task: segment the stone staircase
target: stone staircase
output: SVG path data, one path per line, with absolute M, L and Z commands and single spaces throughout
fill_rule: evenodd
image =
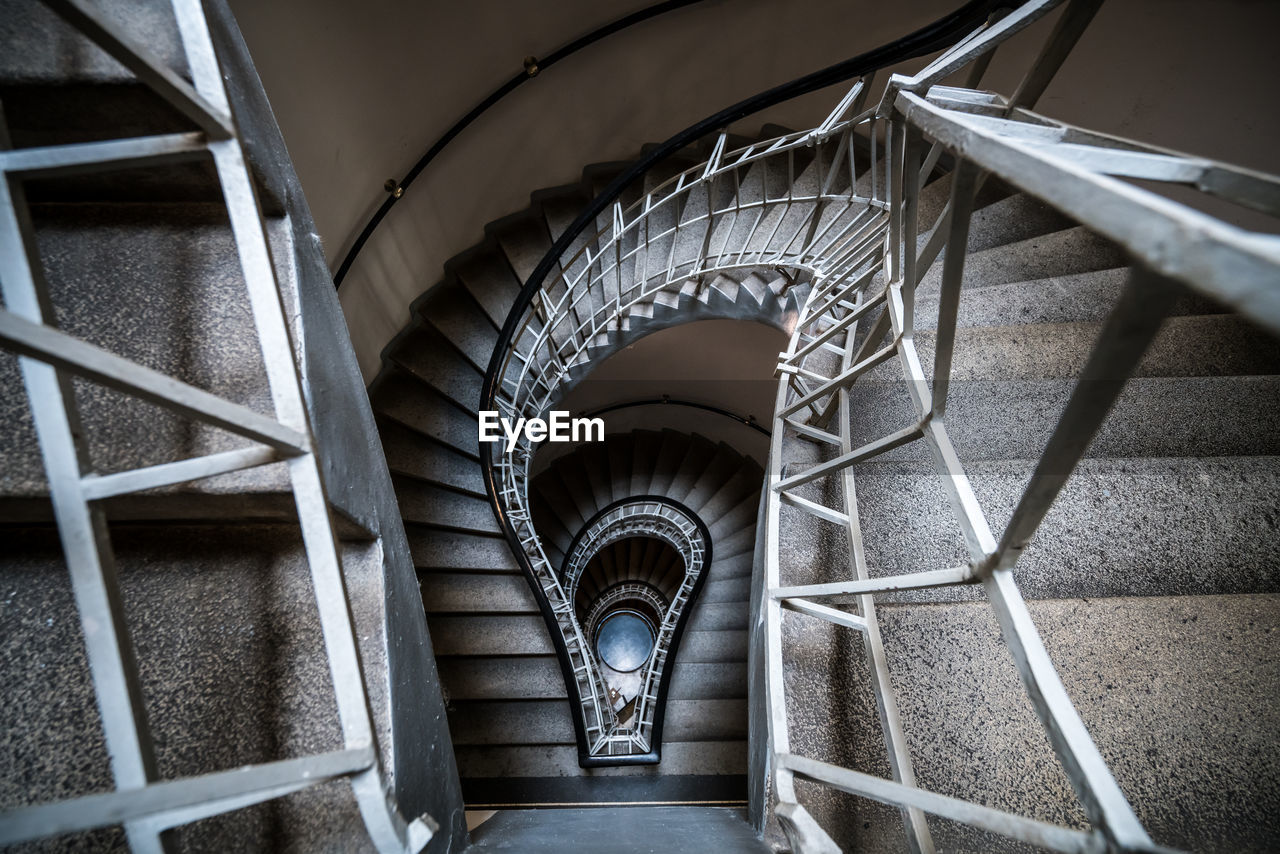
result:
M 1200 297 L 1182 298 L 1016 569 L 1017 579 L 1069 693 L 1142 822 L 1159 844 L 1196 851 L 1262 851 L 1277 844 L 1271 812 L 1280 795 L 1273 743 L 1279 719 L 1269 699 L 1280 679 L 1276 633 L 1280 620 L 1280 550 L 1276 509 L 1280 504 L 1280 345 L 1260 329 Z M 1105 316 L 1128 275 L 1122 252 L 1029 197 L 993 186 L 980 195 L 970 235 L 946 423 L 992 529 L 999 531 L 1010 517 Z M 918 783 L 926 789 L 1051 822 L 1086 828 L 1083 813 L 1030 705 L 981 588 L 960 586 L 877 595 L 879 622 Z M 792 751 L 884 777 L 890 773 L 860 641 L 822 622 L 784 611 L 784 652 Z M 963 564 L 969 559 L 941 480 L 923 443 L 911 443 L 854 466 L 865 553 L 872 578 Z M 845 851 L 898 851 L 907 845 L 896 809 L 800 782 L 800 799 Z M 782 584 L 845 581 L 850 558 L 843 535 L 804 512 L 782 507 Z M 851 391 L 851 436 L 855 447 L 913 423 L 916 417 L 896 359 L 860 378 Z M 1030 848 L 959 824 L 929 819 L 939 851 L 1022 851 Z M 916 309 L 917 348 L 930 374 L 941 259 L 922 280 Z M 834 455 L 794 435 L 786 440 L 783 463 L 789 474 Z M 922 222 L 945 203 L 951 182 L 945 177 L 922 190 Z M 832 505 L 840 496 L 818 480 L 799 494 Z
M 579 770 L 564 681 L 537 603 L 492 514 L 480 474 L 476 411 L 484 371 L 520 285 L 584 204 L 623 167 L 619 163 L 586 168 L 582 184 L 534 193 L 532 208 L 489 225 L 485 242 L 450 261 L 444 281 L 415 302 L 413 320 L 384 352 L 384 368 L 371 387 L 371 396 L 417 567 L 446 696 L 465 794 L 470 805 L 597 801 L 743 802 L 746 794 L 746 612 L 761 468 L 724 444 L 669 431 L 610 436 L 603 446 L 586 445 L 555 461 L 539 481 L 539 526 L 553 561 L 599 509 L 624 497 L 652 494 L 682 500 L 712 531 L 714 562 L 676 660 L 660 766 Z M 595 341 L 571 368 L 564 390 L 570 389 L 604 359 L 648 333 L 697 319 L 743 319 L 789 329 L 809 288 L 793 274 L 746 267 L 690 280 L 630 310 Z M 675 158 L 667 168 L 648 175 L 635 193 L 649 192 L 706 148 Z M 606 303 L 607 280 L 582 306 Z M 692 259 L 702 245 L 680 247 Z
M 1266 851 L 1279 846 L 1280 774 L 1275 747 L 1280 545 L 1280 349 L 1273 338 L 1198 296 L 1183 297 L 1016 571 L 1065 685 L 1124 791 L 1158 843 L 1199 851 Z M 689 506 L 711 530 L 714 558 L 675 661 L 661 764 L 581 770 L 562 675 L 535 598 L 494 517 L 481 475 L 476 416 L 484 373 L 521 284 L 577 213 L 622 166 L 590 166 L 580 184 L 535 194 L 531 208 L 491 225 L 483 243 L 453 260 L 389 349 L 371 393 L 375 420 L 421 587 L 464 792 L 471 806 L 743 802 L 748 757 L 746 648 L 760 464 L 700 435 L 667 430 L 620 433 L 549 462 L 530 484 L 539 533 L 553 562 L 600 509 L 627 496 L 664 495 Z M 338 720 L 283 463 L 105 502 L 163 778 L 339 748 Z M 262 413 L 272 409 L 216 184 L 204 163 L 98 179 L 31 182 L 27 192 L 61 328 Z M 947 427 L 994 528 L 1004 524 L 1125 276 L 1123 253 L 1042 204 L 988 181 L 971 227 Z M 0 575 L 1 809 L 112 789 L 111 773 L 27 403 L 13 355 L 0 351 Z M 880 626 L 920 786 L 1069 827 L 1086 825 L 977 586 L 878 596 Z M 180 118 L 38 6 L 0 0 L 0 96 L 15 147 L 187 130 Z M 792 749 L 885 777 L 889 771 L 861 644 L 825 624 L 788 612 L 783 629 Z M 966 549 L 924 447 L 910 443 L 854 468 L 869 569 L 874 577 L 965 563 Z M 732 263 L 632 306 L 573 363 L 567 391 L 601 361 L 646 334 L 694 319 L 731 318 L 791 328 L 810 288 L 803 275 Z M 331 784 L 179 829 L 176 847 L 194 850 L 368 850 L 351 790 Z M 386 604 L 395 600 L 386 567 L 399 542 L 369 522 L 355 476 L 332 484 L 345 572 L 386 766 L 394 763 Z M 687 809 L 666 813 L 613 809 L 584 817 L 576 811 L 509 812 L 475 834 L 476 850 L 546 850 L 597 841 L 602 822 L 632 829 L 659 821 L 653 847 L 712 837 L 724 851 L 760 849 L 736 813 Z M 238 447 L 235 439 L 92 386 L 76 384 L 91 458 L 103 473 Z M 871 174 L 835 164 L 829 141 L 795 153 L 791 171 L 753 165 L 737 182 L 717 181 L 670 216 L 677 223 L 726 203 L 782 197 L 790 186 L 870 189 Z M 902 851 L 902 824 L 897 810 L 800 782 L 802 800 L 845 851 Z M 846 543 L 812 516 L 783 507 L 784 584 L 847 580 Z M 316 251 L 276 184 L 257 176 L 288 316 L 306 315 L 300 271 Z M 850 428 L 856 445 L 915 420 L 897 365 L 889 362 L 854 385 Z M 738 239 L 768 249 L 806 209 L 800 205 L 749 237 L 727 216 L 649 249 L 664 268 Z M 162 3 L 105 6 L 181 72 L 182 58 Z M 1021 851 L 1021 846 L 955 823 L 929 821 L 939 851 Z M 918 290 L 916 343 L 931 365 L 940 259 Z M 107 828 L 18 850 L 123 850 L 124 832 Z M 828 451 L 790 432 L 769 475 L 821 462 Z M 706 145 L 678 156 L 623 198 L 624 206 L 710 154 Z M 604 306 L 647 260 L 642 252 L 587 297 L 583 312 Z M 950 191 L 945 174 L 923 190 L 920 218 L 931 221 Z M 400 708 L 434 732 L 442 710 L 418 698 Z M 851 222 L 854 207 L 825 202 L 814 228 Z M 453 773 L 448 742 L 421 755 Z M 797 493 L 831 505 L 836 495 L 813 483 Z
M 596 801 L 744 802 L 746 775 L 746 626 L 756 510 L 763 473 L 760 466 L 726 445 L 672 431 L 609 435 L 604 443 L 583 445 L 557 459 L 536 481 L 535 523 L 545 535 L 553 559 L 561 561 L 574 536 L 605 506 L 634 496 L 660 496 L 679 501 L 701 518 L 711 532 L 713 559 L 678 652 L 667 703 L 661 765 L 584 770 L 577 767 L 577 750 L 562 673 L 536 601 L 494 521 L 478 476 L 474 406 L 465 411 L 456 390 L 479 380 L 474 362 L 460 379 L 436 373 L 438 384 L 404 366 L 460 364 L 461 353 L 441 353 L 456 336 L 444 333 L 406 335 L 387 358 L 397 371 L 383 377 L 374 395 L 387 455 L 419 572 L 465 794 L 470 806 Z M 452 432 L 437 431 L 427 409 L 447 401 L 460 426 Z M 469 322 L 454 315 L 444 327 L 451 332 Z

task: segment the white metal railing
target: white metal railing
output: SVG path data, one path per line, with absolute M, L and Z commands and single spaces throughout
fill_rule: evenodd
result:
M 781 363 L 771 459 L 781 461 L 785 443 L 801 436 L 831 445 L 836 455 L 828 461 L 778 478 L 767 491 L 765 521 L 765 664 L 773 779 L 778 815 L 798 852 L 839 850 L 797 798 L 795 777 L 899 807 L 912 851 L 934 850 L 925 814 L 946 818 L 1055 851 L 1159 851 L 1133 811 L 1067 694 L 1021 597 L 1013 569 L 1181 292 L 1190 287 L 1280 334 L 1280 238 L 1243 231 L 1123 179 L 1181 184 L 1280 217 L 1280 179 L 1065 125 L 1029 111 L 1098 4 L 1073 2 L 1013 97 L 937 84 L 969 63 L 981 66 L 1000 41 L 1033 21 L 1051 4 L 1029 3 L 947 53 L 914 78 L 893 77 L 879 108 L 892 127 L 889 252 L 885 275 L 843 292 L 842 302 L 824 296 L 842 285 L 819 276 Z M 947 432 L 946 407 L 974 193 L 989 174 L 1048 204 L 1122 247 L 1134 262 L 1130 281 L 1112 311 L 1007 525 L 999 535 L 992 531 Z M 1038 716 L 1091 824 L 1089 831 L 1060 827 L 917 787 L 876 621 L 875 596 L 893 591 L 981 583 Z M 792 753 L 789 740 L 781 620 L 787 609 L 858 631 L 864 640 L 893 778 L 888 780 Z M 927 445 L 968 548 L 969 563 L 888 577 L 868 576 L 854 473 L 856 464 L 917 440 Z M 851 581 L 784 587 L 779 559 L 780 508 L 787 504 L 840 527 L 850 546 Z M 901 364 L 917 422 L 857 448 L 851 441 L 851 392 L 870 366 L 891 360 Z M 915 288 L 944 248 L 934 363 L 927 374 L 914 344 Z M 920 187 L 943 154 L 954 161 L 950 199 L 933 224 L 917 221 Z M 833 508 L 796 495 L 795 487 L 823 478 L 837 478 L 841 500 Z M 837 346 L 842 356 L 836 368 L 809 367 L 819 341 Z
M 640 536 L 656 538 L 671 545 L 683 561 L 684 569 L 676 589 L 657 611 L 661 616 L 652 651 L 644 669 L 642 683 L 633 712 L 625 723 L 617 719 L 611 702 L 606 706 L 610 711 L 609 723 L 590 739 L 589 748 L 592 755 L 601 756 L 648 754 L 655 750 L 653 731 L 662 677 L 676 629 L 691 599 L 699 578 L 706 567 L 710 544 L 698 522 L 685 511 L 667 501 L 653 498 L 622 502 L 601 514 L 580 535 L 566 563 L 563 584 L 567 600 L 574 601 L 583 570 L 602 549 L 619 540 Z M 562 630 L 578 631 L 586 638 L 592 624 L 591 615 L 580 621 L 574 611 L 568 616 L 575 625 L 562 626 Z M 586 656 L 598 674 L 600 669 L 594 650 L 587 643 Z M 625 584 L 609 590 L 619 591 Z
M 729 152 L 721 135 L 706 163 L 677 175 L 626 208 L 615 205 L 609 223 L 558 266 L 516 328 L 513 347 L 501 354 L 497 401 L 509 418 L 538 416 L 554 402 L 575 370 L 638 310 L 708 273 L 728 268 L 775 267 L 807 272 L 813 283 L 786 352 L 781 356 L 770 465 L 776 472 L 787 442 L 802 439 L 828 445 L 835 455 L 825 462 L 777 476 L 766 491 L 762 537 L 765 698 L 775 811 L 797 853 L 839 850 L 799 800 L 794 780 L 801 778 L 899 807 L 911 851 L 934 851 L 926 813 L 1059 851 L 1159 851 L 1129 805 L 1062 686 L 1017 588 L 1012 569 L 1149 344 L 1178 290 L 1191 286 L 1274 332 L 1280 332 L 1280 242 L 1271 236 L 1248 233 L 1138 187 L 1124 179 L 1180 183 L 1272 215 L 1280 214 L 1280 181 L 1268 176 L 1075 128 L 1030 112 L 1100 5 L 1100 0 L 1032 0 L 977 29 L 913 76 L 892 76 L 875 110 L 861 110 L 867 81 L 860 81 L 825 122 L 813 129 Z M 992 532 L 948 435 L 946 406 L 970 214 L 978 187 L 990 174 L 1039 199 L 1121 246 L 1134 260 L 1133 276 L 1106 325 L 1009 523 L 999 538 Z M 918 787 L 876 619 L 876 596 L 893 591 L 981 583 L 1030 697 L 1091 825 L 1088 831 L 1056 826 Z M 892 778 L 883 779 L 791 752 L 781 624 L 786 609 L 859 632 L 866 653 Z M 866 570 L 854 465 L 913 441 L 927 445 L 969 550 L 968 563 L 875 579 Z M 849 546 L 851 580 L 829 584 L 783 586 L 779 554 L 784 504 L 840 528 Z M 877 365 L 899 364 L 910 388 L 916 420 L 898 431 L 857 446 L 852 443 L 850 393 Z M 1063 12 L 1011 97 L 977 88 L 997 47 L 1061 6 Z M 507 508 L 539 580 L 551 575 L 526 508 L 531 448 L 522 446 L 496 463 L 499 501 Z M 914 343 L 915 287 L 944 250 L 934 366 L 926 375 Z M 933 223 L 920 223 L 919 189 L 946 157 L 952 171 L 951 199 Z M 744 192 L 744 167 L 764 163 L 786 176 L 785 192 Z M 820 479 L 839 486 L 839 506 L 828 507 L 801 495 L 797 488 Z M 798 187 L 795 152 L 812 145 L 820 162 L 816 182 Z M 853 160 L 858 137 L 870 144 L 870 167 L 861 178 Z M 565 595 L 553 580 L 544 590 L 553 604 Z M 848 158 L 847 187 L 838 179 Z
M 655 614 L 661 615 L 667 612 L 669 602 L 656 588 L 646 582 L 628 581 L 612 585 L 594 600 L 582 621 L 589 635 L 594 635 L 600 621 L 612 609 L 625 602 L 639 602 Z
M 86 0 L 45 0 L 45 4 L 100 46 L 199 128 L 197 132 L 13 150 L 0 114 L 0 280 L 5 306 L 0 312 L 0 346 L 18 353 L 75 597 L 116 791 L 18 808 L 0 814 L 0 845 L 122 823 L 133 851 L 160 852 L 171 847 L 164 831 L 336 779 L 348 778 L 372 842 L 380 852 L 417 852 L 430 840 L 436 825 L 426 816 L 407 822 L 398 812 L 382 770 L 325 489 L 254 186 L 235 125 L 200 0 L 172 0 L 191 84 L 132 41 Z M 160 780 L 143 707 L 141 685 L 118 588 L 109 533 L 101 499 L 274 463 L 287 463 L 332 678 L 343 742 L 342 750 L 173 780 Z M 276 414 L 263 415 L 123 358 L 56 329 L 22 182 L 32 178 L 107 171 L 202 158 L 211 159 L 225 202 Z M 251 440 L 248 448 L 99 476 L 84 452 L 71 378 L 90 380 Z
M 519 324 L 500 366 L 497 401 L 504 418 L 534 417 L 546 411 L 565 389 L 573 368 L 590 360 L 589 348 L 624 326 L 632 313 L 665 298 L 676 299 L 691 281 L 700 290 L 709 276 L 730 269 L 781 268 L 839 277 L 853 270 L 871 276 L 883 257 L 887 217 L 887 162 L 878 152 L 885 122 L 863 106 L 867 82 L 863 80 L 819 127 L 726 152 L 727 134 L 718 137 L 711 159 L 660 184 L 626 208 L 615 206 L 609 223 L 560 264 L 559 272 L 548 278 Z M 616 724 L 605 686 L 574 615 L 572 595 L 566 592 L 545 554 L 527 509 L 532 448 L 525 441 L 497 459 L 498 495 L 561 630 L 578 688 L 585 731 L 598 737 Z M 785 191 L 772 193 L 770 175 L 786 184 Z M 759 183 L 759 197 L 743 191 L 747 181 Z M 859 139 L 869 141 L 870 153 L 858 154 Z M 808 186 L 799 181 L 808 155 Z

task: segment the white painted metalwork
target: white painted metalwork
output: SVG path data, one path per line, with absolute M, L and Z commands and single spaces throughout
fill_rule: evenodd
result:
M 513 336 L 515 344 L 503 357 L 497 402 L 504 418 L 542 416 L 592 357 L 590 349 L 660 304 L 674 304 L 681 294 L 702 294 L 709 279 L 722 270 L 785 269 L 838 278 L 854 270 L 870 275 L 869 260 L 882 257 L 888 204 L 875 180 L 853 181 L 862 169 L 875 176 L 883 167 L 873 143 L 885 123 L 870 109 L 845 117 L 865 100 L 862 80 L 820 127 L 726 152 L 728 136 L 719 136 L 708 161 L 666 180 L 624 209 L 615 205 L 603 227 L 560 263 L 559 272 L 548 278 Z M 574 615 L 573 600 L 547 558 L 530 518 L 527 499 L 532 448 L 525 442 L 498 459 L 499 496 L 562 631 L 590 741 L 617 725 L 599 669 Z M 758 199 L 742 191 L 753 167 L 760 181 Z M 808 184 L 802 183 L 796 156 L 812 155 Z M 861 164 L 857 140 L 872 139 L 870 161 Z M 785 191 L 770 189 L 785 180 Z
M 766 672 L 777 813 L 798 851 L 828 851 L 835 846 L 800 805 L 792 780 L 797 776 L 901 808 L 912 850 L 931 851 L 925 812 L 1058 851 L 1158 851 L 1136 817 L 1072 704 L 1048 656 L 1015 582 L 1013 568 L 1148 346 L 1183 285 L 1196 290 L 1280 333 L 1280 240 L 1241 230 L 1119 179 L 1125 177 L 1181 183 L 1274 215 L 1280 214 L 1277 178 L 1068 126 L 1028 111 L 1098 4 L 1079 0 L 1069 5 L 1045 48 L 1014 96 L 938 86 L 937 81 L 989 55 L 996 45 L 1056 4 L 1031 2 L 951 50 L 913 78 L 893 77 L 879 108 L 894 130 L 886 275 L 860 284 L 840 302 L 824 295 L 843 286 L 838 278 L 819 276 L 787 352 L 782 355 L 772 458 L 795 436 L 830 442 L 833 401 L 841 455 L 771 484 L 766 511 Z M 946 405 L 973 195 L 987 174 L 994 174 L 1119 244 L 1135 260 L 1132 279 L 1101 332 L 1076 388 L 1008 525 L 998 538 L 991 530 L 946 432 Z M 1058 827 L 919 789 L 913 781 L 879 641 L 874 639 L 874 596 L 885 591 L 981 582 L 1036 712 L 1093 828 L 1087 832 Z M 894 779 L 889 781 L 795 755 L 788 744 L 780 613 L 784 607 L 852 628 L 864 635 Z M 911 440 L 927 444 L 971 554 L 969 565 L 878 579 L 867 578 L 852 465 Z M 779 507 L 785 503 L 847 529 L 854 581 L 796 587 L 782 586 L 778 561 Z M 876 358 L 900 362 L 919 422 L 855 450 L 849 442 L 849 391 L 862 365 Z M 932 386 L 917 354 L 913 337 L 915 287 L 945 245 Z M 918 250 L 917 196 L 922 182 L 942 152 L 954 158 L 951 199 Z M 832 509 L 801 500 L 787 491 L 800 484 L 834 476 L 843 485 L 843 506 Z M 828 342 L 842 349 L 841 365 L 828 378 L 806 362 Z M 855 345 L 858 324 L 875 307 L 881 314 L 869 334 Z M 853 614 L 814 600 L 856 604 Z
M 336 778 L 348 778 L 372 842 L 381 852 L 417 852 L 430 840 L 436 825 L 427 815 L 407 823 L 398 813 L 381 767 L 330 512 L 261 216 L 200 1 L 174 0 L 173 8 L 193 83 L 187 83 L 83 0 L 45 0 L 46 4 L 137 75 L 139 79 L 200 127 L 202 132 L 12 151 L 0 118 L 0 281 L 6 308 L 0 312 L 0 345 L 17 352 L 48 478 L 55 515 L 71 578 L 117 791 L 0 813 L 0 845 L 122 823 L 133 851 L 167 850 L 165 831 L 173 827 L 277 797 Z M 343 750 L 176 780 L 159 780 L 134 655 L 120 599 L 103 498 L 249 468 L 280 460 L 287 464 L 310 570 L 343 735 Z M 270 418 L 100 349 L 53 328 L 53 312 L 22 187 L 25 179 L 158 164 L 197 157 L 211 158 L 223 193 L 275 409 Z M 107 475 L 92 472 L 70 382 L 74 375 L 108 386 L 191 418 L 229 430 L 256 442 L 244 449 Z
M 976 30 L 913 76 L 891 76 L 875 110 L 861 111 L 870 81 L 859 81 L 819 127 L 730 152 L 721 134 L 707 162 L 677 175 L 625 209 L 615 205 L 606 226 L 563 261 L 517 329 L 516 344 L 500 366 L 500 404 L 510 417 L 533 417 L 548 408 L 597 346 L 655 302 L 673 306 L 677 294 L 701 294 L 708 274 L 731 268 L 783 268 L 806 273 L 813 285 L 782 360 L 770 450 L 774 473 L 763 515 L 765 679 L 775 811 L 797 853 L 839 850 L 797 798 L 796 776 L 900 808 L 910 850 L 934 851 L 926 813 L 1051 849 L 1071 852 L 1159 850 L 1136 817 L 1072 704 L 1036 631 L 1013 576 L 1016 561 L 1095 434 L 1182 285 L 1195 289 L 1273 331 L 1280 332 L 1280 240 L 1233 227 L 1122 180 L 1178 182 L 1272 215 L 1280 214 L 1280 179 L 1077 128 L 1029 112 L 1100 5 L 1098 0 L 1032 0 Z M 993 533 L 947 432 L 947 401 L 970 214 L 978 188 L 991 173 L 1120 245 L 1135 261 L 1132 279 L 1106 325 L 1008 526 Z M 960 584 L 982 584 L 1034 708 L 1091 824 L 1088 832 L 1059 827 L 918 788 L 876 618 L 877 594 Z M 858 631 L 866 656 L 893 779 L 885 780 L 793 754 L 788 734 L 782 625 L 784 610 Z M 927 445 L 970 554 L 969 563 L 883 578 L 868 577 L 853 466 L 912 441 Z M 779 549 L 784 504 L 841 529 L 851 557 L 849 581 L 800 586 L 782 584 Z M 850 433 L 850 391 L 874 366 L 899 363 L 913 399 L 915 422 L 856 448 Z M 572 610 L 549 567 L 526 509 L 530 448 L 499 460 L 500 492 L 539 580 L 559 615 Z M 996 47 L 1061 6 L 1057 23 L 1011 97 L 977 89 Z M 927 374 L 914 344 L 915 288 L 945 247 L 934 364 Z M 919 222 L 919 191 L 945 155 L 952 168 L 951 199 L 933 223 Z M 804 439 L 839 449 L 835 458 L 800 471 L 777 472 L 786 443 Z M 754 163 L 787 180 L 780 195 L 743 193 L 746 168 Z M 605 727 L 608 706 L 590 697 L 590 655 L 574 659 L 587 712 Z M 840 506 L 828 507 L 796 493 L 798 486 L 822 480 L 839 484 Z M 795 151 L 810 146 L 825 161 L 808 184 L 797 184 Z M 868 142 L 872 159 L 862 171 L 854 164 L 858 138 Z M 836 164 L 846 164 L 852 181 L 841 190 Z M 964 87 L 941 85 L 963 71 Z
M 642 498 L 621 503 L 601 514 L 583 531 L 566 563 L 562 584 L 566 599 L 573 603 L 583 570 L 603 548 L 620 540 L 640 536 L 656 538 L 670 545 L 681 557 L 684 567 L 680 583 L 668 602 L 660 599 L 655 610 L 662 618 L 649 659 L 644 668 L 642 683 L 633 712 L 625 723 L 618 720 L 608 696 L 608 685 L 599 676 L 601 694 L 598 702 L 611 713 L 606 727 L 588 732 L 590 753 L 595 756 L 647 754 L 656 749 L 653 739 L 653 726 L 659 698 L 660 682 L 679 621 L 689 603 L 698 580 L 706 566 L 709 545 L 697 521 L 680 508 L 658 498 Z M 601 597 L 584 620 L 579 621 L 576 611 L 557 612 L 562 631 L 589 638 L 594 614 L 609 603 L 607 597 Z M 609 589 L 616 596 L 630 592 L 649 602 L 652 595 L 648 586 L 623 584 Z M 593 647 L 584 642 L 586 659 L 598 675 L 601 669 Z

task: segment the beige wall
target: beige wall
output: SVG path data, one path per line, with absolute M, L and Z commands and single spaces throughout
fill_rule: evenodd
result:
M 481 239 L 484 223 L 526 207 L 530 191 L 575 181 L 587 163 L 634 157 L 643 143 L 660 140 L 729 103 L 894 38 L 956 6 L 958 0 L 876 3 L 824 0 L 708 0 L 611 37 L 552 68 L 513 94 L 458 138 L 398 203 L 342 288 L 343 305 L 365 376 L 375 373 L 380 349 L 408 319 L 409 302 L 440 280 L 443 262 Z M 490 0 L 473 3 L 312 0 L 231 0 L 285 136 L 330 259 L 334 266 L 381 198 L 384 179 L 402 175 L 441 131 L 514 72 L 526 53 L 545 53 L 602 23 L 649 4 L 649 0 L 536 3 Z M 1280 4 L 1266 0 L 1109 0 L 1041 105 L 1042 111 L 1064 119 L 1280 173 L 1280 112 L 1269 107 L 1280 66 L 1272 41 L 1280 28 Z M 818 120 L 837 93 L 827 92 L 794 102 L 736 128 L 754 134 L 765 119 L 798 128 Z M 991 82 L 1007 81 L 1023 49 L 1010 45 L 993 64 Z

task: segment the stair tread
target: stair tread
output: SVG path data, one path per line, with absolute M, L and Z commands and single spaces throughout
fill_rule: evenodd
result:
M 460 746 L 455 749 L 460 777 L 569 777 L 584 776 L 585 772 L 578 767 L 577 748 L 573 745 L 519 745 L 496 748 L 487 746 Z M 718 740 L 707 742 L 676 742 L 663 747 L 661 764 L 654 766 L 617 766 L 591 769 L 591 777 L 676 775 L 687 774 L 709 775 L 746 774 L 747 746 L 745 741 Z
M 1028 598 L 1271 592 L 1280 589 L 1276 507 L 1280 507 L 1280 457 L 1085 459 L 1076 470 L 1017 565 L 1017 577 Z M 930 465 L 881 462 L 859 465 L 857 475 L 867 561 L 873 575 L 917 571 L 961 564 L 968 560 L 950 506 Z M 965 468 L 994 531 L 1000 531 L 1033 468 L 1032 459 L 971 462 Z M 978 595 L 976 588 L 952 588 L 943 593 L 900 594 L 921 597 Z M 900 508 L 893 514 L 871 508 Z
M 455 745 L 500 745 L 533 744 L 571 745 L 576 744 L 568 701 L 563 699 L 491 700 L 464 701 L 453 699 L 450 717 L 450 731 Z M 664 744 L 725 740 L 740 740 L 746 737 L 746 698 L 689 700 L 669 699 L 666 705 L 663 733 Z
M 467 852 L 518 850 L 527 854 L 555 854 L 568 850 L 592 851 L 596 854 L 628 854 L 637 850 L 636 841 L 640 839 L 648 850 L 687 854 L 699 854 L 712 848 L 724 854 L 767 854 L 771 849 L 757 838 L 754 831 L 735 810 L 710 807 L 689 807 L 654 806 L 580 809 L 504 810 L 472 831 L 473 845 Z M 608 835 L 602 835 L 601 828 L 608 828 Z
M 1087 451 L 1087 457 L 1127 457 L 1258 456 L 1280 454 L 1280 376 L 1213 376 L 1209 377 L 1140 377 L 1129 380 Z M 1073 378 L 959 381 L 950 386 L 947 405 L 947 432 L 962 461 L 986 459 L 1029 459 L 1039 456 L 1076 386 Z M 866 383 L 857 385 L 850 399 L 857 412 L 851 423 L 851 440 L 856 447 L 895 431 L 916 420 L 906 383 Z M 879 460 L 931 460 L 925 443 L 917 441 L 886 452 Z
M 957 328 L 951 375 L 953 380 L 1062 377 L 1079 375 L 1103 325 L 1093 322 Z M 1168 317 L 1133 376 L 1195 376 L 1280 373 L 1280 345 L 1263 331 L 1237 315 L 1217 314 Z M 929 329 L 916 332 L 917 349 L 927 377 L 932 377 L 935 333 Z M 868 377 L 893 379 L 901 375 L 900 365 L 890 362 L 875 369 Z
M 406 524 L 406 532 L 415 565 L 421 569 L 462 569 L 480 571 L 511 572 L 520 570 L 505 539 L 481 534 L 438 530 L 423 526 Z

